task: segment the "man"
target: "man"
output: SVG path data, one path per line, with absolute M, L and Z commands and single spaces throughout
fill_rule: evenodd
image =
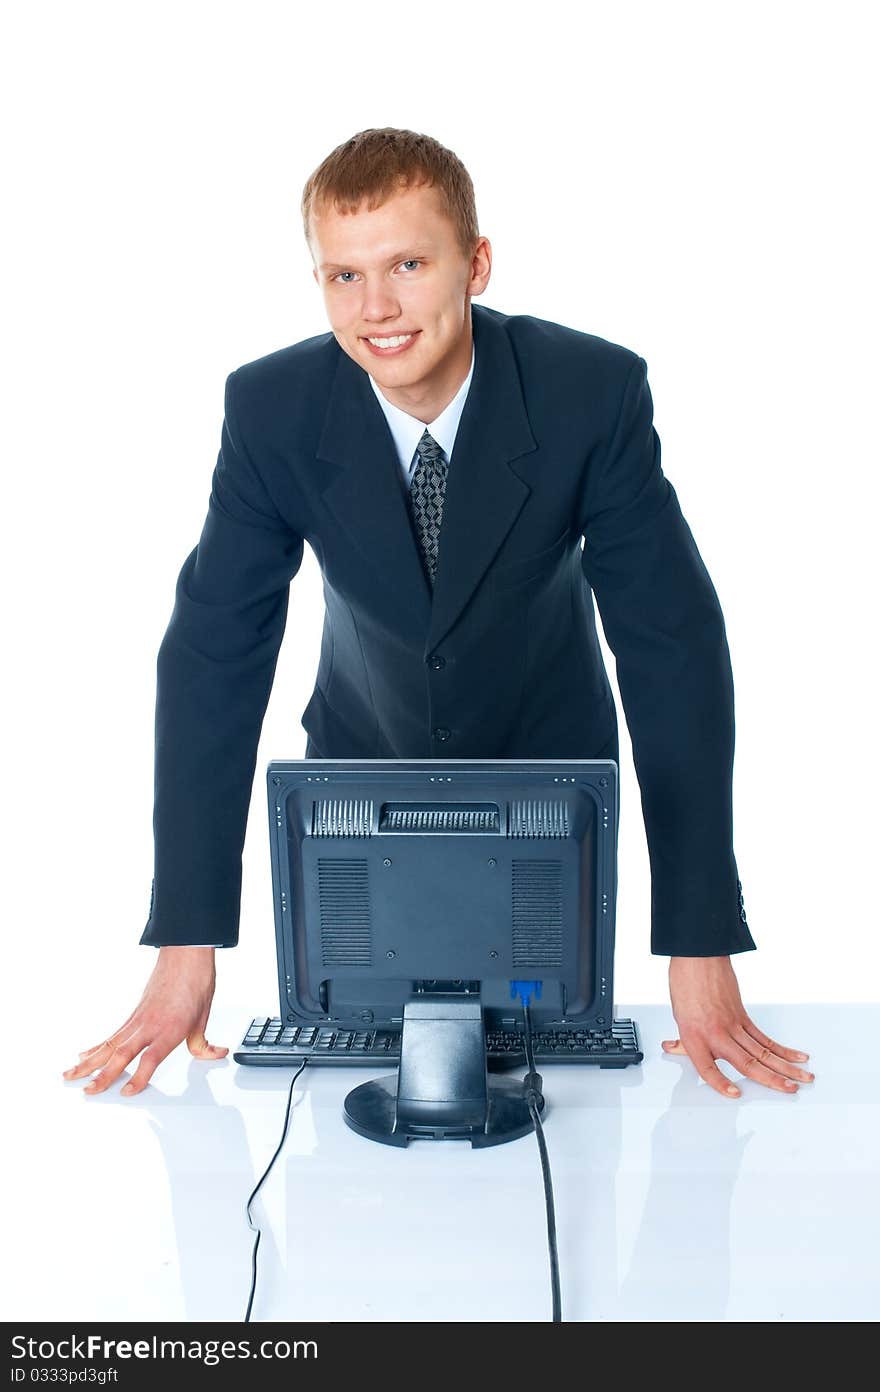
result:
M 237 943 L 242 851 L 259 735 L 286 621 L 289 585 L 309 540 L 322 568 L 327 608 L 316 687 L 303 716 L 309 757 L 618 758 L 616 714 L 596 635 L 593 594 L 615 657 L 640 786 L 652 872 L 652 952 L 670 956 L 670 996 L 681 1039 L 663 1042 L 668 1053 L 688 1054 L 704 1080 L 725 1096 L 739 1095 L 715 1059 L 772 1088 L 791 1092 L 813 1076 L 797 1065 L 808 1056 L 769 1039 L 745 1012 L 729 956 L 752 948 L 732 846 L 733 687 L 723 619 L 715 592 L 660 462 L 645 362 L 619 345 L 559 325 L 471 305 L 491 278 L 491 246 L 478 231 L 471 179 L 457 157 L 429 137 L 388 129 L 363 131 L 332 152 L 306 183 L 303 225 L 332 330 L 241 367 L 228 378 L 222 442 L 203 534 L 178 577 L 174 612 L 159 653 L 156 709 L 155 872 L 149 922 L 140 941 L 160 948 L 144 997 L 122 1026 L 63 1076 L 98 1075 L 85 1091 L 102 1092 L 140 1054 L 124 1096 L 141 1092 L 161 1060 L 185 1038 L 192 1055 L 212 1060 L 228 1053 L 204 1037 L 215 984 L 214 949 Z

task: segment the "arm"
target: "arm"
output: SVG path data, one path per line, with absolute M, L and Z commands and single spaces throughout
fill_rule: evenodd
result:
M 734 741 L 733 684 L 724 621 L 717 596 L 671 485 L 663 474 L 645 361 L 634 357 L 624 388 L 615 427 L 604 455 L 591 466 L 585 498 L 583 571 L 594 593 L 607 640 L 612 649 L 639 782 L 652 875 L 651 949 L 654 954 L 710 956 L 755 948 L 741 906 L 737 868 L 732 845 L 732 776 Z
M 173 613 L 158 654 L 155 727 L 154 876 L 150 916 L 140 941 L 153 946 L 176 944 L 234 946 L 238 939 L 242 854 L 259 738 L 285 628 L 291 580 L 302 564 L 304 542 L 277 513 L 240 434 L 236 406 L 236 372 L 228 376 L 221 448 L 213 477 L 208 513 L 197 548 L 185 560 L 177 581 Z
M 160 948 L 141 1000 L 122 1026 L 63 1073 L 68 1081 L 98 1074 L 84 1091 L 103 1093 L 139 1054 L 140 1063 L 122 1095 L 142 1092 L 159 1063 L 185 1038 L 191 1055 L 208 1060 L 222 1058 L 229 1049 L 208 1044 L 205 1034 L 215 986 L 215 946 L 235 946 L 238 935 L 242 853 L 259 737 L 285 626 L 289 583 L 303 560 L 303 541 L 277 514 L 240 434 L 236 409 L 236 372 L 227 379 L 225 418 L 206 519 L 198 546 L 187 558 L 177 580 L 174 610 L 158 654 L 155 736 L 155 870 L 149 920 L 140 941 Z
M 733 680 L 724 622 L 718 598 L 672 487 L 663 474 L 645 361 L 637 356 L 631 365 L 608 448 L 591 472 L 586 494 L 583 569 L 595 595 L 607 640 L 614 654 L 640 789 L 652 875 L 651 952 L 670 956 L 669 993 L 681 1038 L 663 1042 L 665 1052 L 689 1056 L 703 1079 L 724 1096 L 739 1096 L 739 1089 L 716 1067 L 722 1057 L 761 1084 L 790 1093 L 813 1077 L 794 1063 L 809 1056 L 772 1041 L 745 1012 L 729 955 L 755 947 L 748 928 L 732 841 L 732 778 L 734 747 Z

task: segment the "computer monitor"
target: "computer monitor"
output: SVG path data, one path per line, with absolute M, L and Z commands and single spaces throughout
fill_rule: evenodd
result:
M 612 760 L 305 760 L 270 762 L 267 779 L 281 1018 L 288 1023 L 353 1029 L 390 1027 L 402 1030 L 399 1077 L 366 1083 L 346 1097 L 344 1117 L 356 1132 L 397 1145 L 416 1137 L 468 1137 L 474 1145 L 495 1144 L 533 1129 L 520 1080 L 487 1074 L 484 1031 L 520 1027 L 524 1018 L 516 983 L 529 982 L 534 1027 L 609 1028 L 613 1012 L 613 959 L 617 872 L 618 768 Z

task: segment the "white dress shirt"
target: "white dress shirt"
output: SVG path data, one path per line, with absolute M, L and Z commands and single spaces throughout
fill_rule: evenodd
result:
M 416 461 L 416 447 L 426 428 L 443 452 L 446 463 L 450 461 L 456 435 L 473 374 L 476 350 L 472 347 L 471 365 L 467 375 L 455 396 L 435 420 L 428 425 L 389 402 L 371 376 L 369 380 L 385 415 L 395 443 L 405 486 L 409 489 Z

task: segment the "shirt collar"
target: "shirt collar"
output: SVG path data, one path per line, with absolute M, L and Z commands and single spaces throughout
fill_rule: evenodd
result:
M 473 374 L 475 361 L 475 347 L 473 344 L 471 362 L 467 376 L 454 397 L 435 420 L 427 424 L 409 414 L 387 400 L 371 376 L 369 380 L 387 420 L 395 443 L 402 467 L 408 474 L 419 441 L 426 428 L 444 452 L 448 463 L 451 457 L 455 438 Z

